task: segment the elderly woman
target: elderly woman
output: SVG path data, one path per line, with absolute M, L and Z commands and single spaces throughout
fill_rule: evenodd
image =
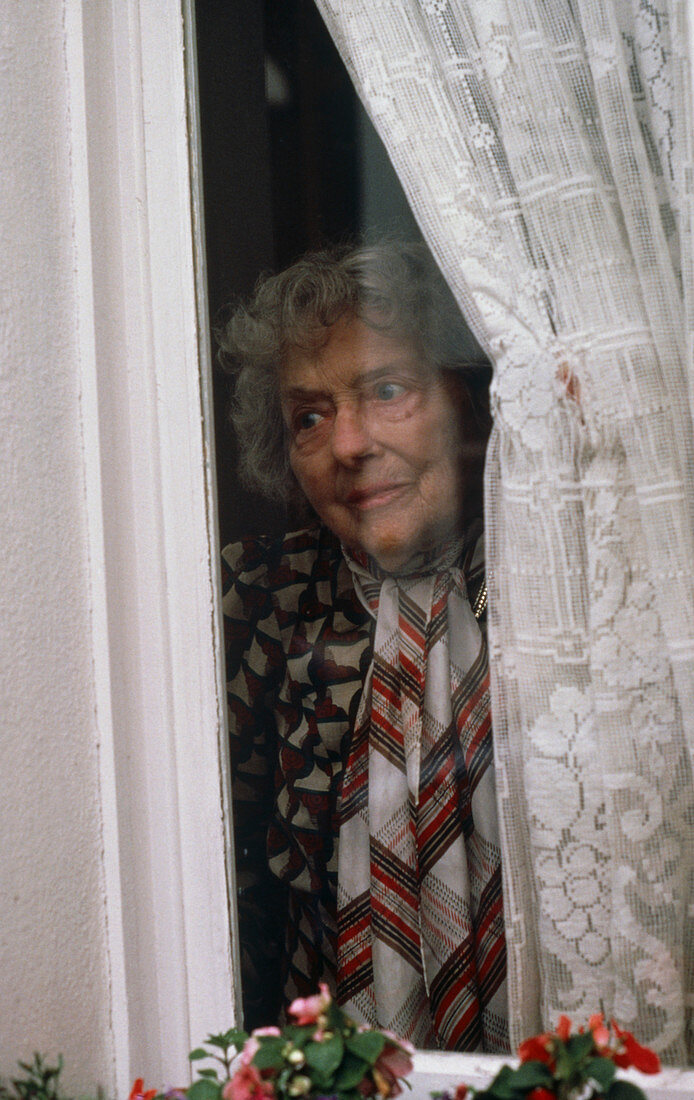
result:
M 280 911 L 284 997 L 312 992 L 325 980 L 349 1012 L 371 1026 L 385 1026 L 425 1048 L 507 1050 L 504 936 L 488 684 L 480 481 L 488 418 L 470 336 L 441 276 L 421 246 L 384 245 L 310 255 L 276 277 L 261 281 L 250 304 L 235 311 L 223 339 L 223 354 L 237 375 L 233 416 L 242 449 L 244 478 L 266 495 L 301 508 L 303 526 L 281 539 L 254 538 L 227 548 L 225 600 L 237 858 L 239 863 L 241 931 L 245 969 L 266 989 L 271 985 L 267 948 L 274 938 L 273 915 Z

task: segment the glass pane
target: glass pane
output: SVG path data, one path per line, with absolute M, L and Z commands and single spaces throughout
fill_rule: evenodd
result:
M 354 889 L 343 866 L 353 843 L 356 879 L 375 874 L 358 827 L 347 810 L 349 784 L 360 789 L 360 732 L 389 722 L 377 700 L 388 688 L 385 635 L 388 605 L 397 620 L 397 719 L 381 758 L 392 763 L 401 745 L 394 776 L 370 763 L 370 821 L 387 805 L 381 840 L 383 869 L 391 846 L 401 862 L 381 897 L 383 929 L 400 922 L 403 942 L 384 934 L 370 964 L 386 999 L 430 981 L 446 989 L 441 955 L 428 948 L 421 924 L 441 909 L 442 890 L 452 901 L 455 949 L 483 950 L 477 924 L 487 922 L 493 933 L 483 948 L 492 959 L 484 1009 L 448 1013 L 442 1041 L 433 1007 L 405 1011 L 419 1045 L 503 1048 L 502 930 L 494 826 L 481 824 L 493 800 L 487 684 L 484 568 L 480 559 L 483 461 L 488 429 L 489 368 L 425 248 L 400 186 L 312 2 L 299 0 L 210 4 L 199 1 L 197 15 L 210 312 L 232 378 L 220 371 L 216 379 L 217 462 L 227 593 L 225 597 L 245 1023 L 248 1028 L 274 1023 L 291 997 L 314 992 L 320 980 L 335 988 L 340 953 L 341 982 L 346 980 L 345 942 L 359 922 L 343 913 L 338 938 L 336 893 Z M 243 321 L 237 311 L 263 273 L 285 271 L 311 251 L 330 253 L 266 287 Z M 419 876 L 412 918 L 398 913 L 413 866 Z M 416 684 L 410 691 L 405 673 L 411 656 Z M 424 826 L 436 814 L 455 827 Z M 408 654 L 412 622 L 419 639 Z M 356 1001 L 371 995 L 363 982 Z M 441 631 L 438 614 L 454 625 Z M 236 430 L 228 415 L 233 400 Z

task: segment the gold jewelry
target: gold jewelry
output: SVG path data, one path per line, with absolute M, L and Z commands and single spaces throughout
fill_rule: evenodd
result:
M 487 590 L 486 579 L 483 580 L 481 585 L 472 604 L 472 612 L 478 621 L 486 609 L 487 605 L 487 598 L 488 594 Z

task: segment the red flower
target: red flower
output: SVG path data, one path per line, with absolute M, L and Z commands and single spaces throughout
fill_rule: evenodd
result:
M 457 1086 L 454 1096 L 454 1100 L 465 1100 L 468 1095 L 468 1089 L 465 1084 L 461 1084 Z
M 654 1074 L 660 1072 L 661 1067 L 660 1060 L 657 1054 L 648 1048 L 643 1046 L 636 1041 L 632 1034 L 620 1028 L 613 1019 L 612 1025 L 616 1034 L 621 1041 L 623 1050 L 613 1055 L 613 1060 L 618 1067 L 623 1068 L 633 1067 L 646 1074 Z
M 529 1061 L 540 1061 L 552 1068 L 554 1067 L 554 1060 L 551 1050 L 551 1042 L 554 1036 L 550 1033 L 546 1033 L 529 1039 L 521 1043 L 518 1049 L 518 1057 L 522 1063 Z
M 556 1035 L 564 1042 L 568 1041 L 571 1031 L 571 1021 L 569 1017 L 562 1014 L 559 1018 L 556 1028 Z
M 528 1095 L 527 1100 L 556 1100 L 556 1094 L 543 1087 L 535 1087 Z
M 157 1096 L 157 1089 L 144 1090 L 144 1082 L 143 1078 L 137 1078 L 134 1082 L 130 1095 L 129 1100 L 153 1100 L 153 1098 Z

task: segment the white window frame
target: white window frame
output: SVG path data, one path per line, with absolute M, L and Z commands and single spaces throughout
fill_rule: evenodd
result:
M 85 475 L 89 529 L 90 568 L 112 1022 L 117 1094 L 127 1096 L 135 1074 L 162 1084 L 188 1080 L 187 1052 L 212 1030 L 223 1030 L 235 1020 L 237 966 L 232 941 L 231 844 L 224 717 L 211 404 L 211 374 L 201 242 L 198 164 L 196 105 L 186 90 L 195 86 L 192 4 L 182 0 L 65 0 L 65 40 L 69 89 Z
M 233 867 L 221 637 L 210 357 L 205 283 L 195 65 L 193 0 L 64 0 L 66 57 L 69 84 L 85 476 L 89 529 L 94 666 L 96 686 L 112 1026 L 118 1095 L 126 1097 L 135 1074 L 159 1085 L 188 1080 L 187 1052 L 208 1034 L 237 1022 L 239 966 L 234 934 Z M 463 1080 L 480 1085 L 499 1064 L 498 1058 L 418 1054 L 415 1097 Z M 650 1094 L 653 1098 L 694 1096 L 694 1074 L 671 1071 Z

